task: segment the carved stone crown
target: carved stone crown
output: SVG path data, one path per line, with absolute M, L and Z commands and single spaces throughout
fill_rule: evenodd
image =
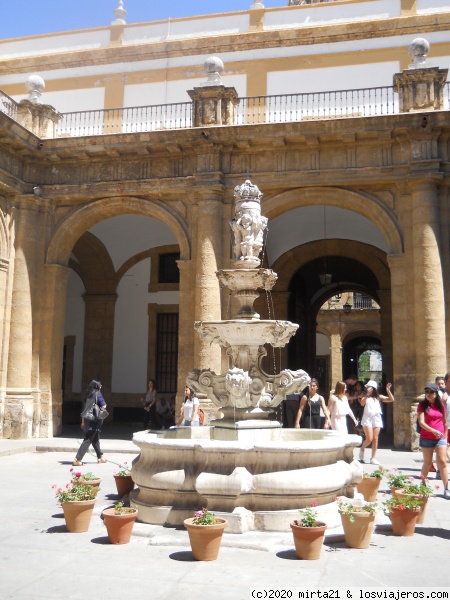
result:
M 242 209 L 253 209 L 260 210 L 260 203 L 263 195 L 257 186 L 252 184 L 250 180 L 246 180 L 243 184 L 235 187 L 234 190 L 234 196 L 236 205 L 235 208 L 236 214 Z

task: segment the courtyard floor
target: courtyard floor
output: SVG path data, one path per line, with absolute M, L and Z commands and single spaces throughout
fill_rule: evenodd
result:
M 296 560 L 291 532 L 250 532 L 243 534 L 225 534 L 218 560 L 210 563 L 193 561 L 185 529 L 167 528 L 137 523 L 130 544 L 121 546 L 109 545 L 100 515 L 103 509 L 113 504 L 117 498 L 113 474 L 124 460 L 130 463 L 139 452 L 130 439 L 104 439 L 102 445 L 108 463 L 98 466 L 94 457 L 86 455 L 86 468 L 103 478 L 89 532 L 73 535 L 66 532 L 62 510 L 56 501 L 53 485 L 62 486 L 70 480 L 70 468 L 78 442 L 76 433 L 71 437 L 42 440 L 0 440 L 0 486 L 3 508 L 0 514 L 0 598 L 22 600 L 107 598 L 111 600 L 135 597 L 165 600 L 181 597 L 185 600 L 204 599 L 242 600 L 253 597 L 298 598 L 298 590 L 320 591 L 341 590 L 331 594 L 329 598 L 364 598 L 358 590 L 372 588 L 378 591 L 402 588 L 425 592 L 424 599 L 435 588 L 450 590 L 450 502 L 443 499 L 441 481 L 435 497 L 430 498 L 424 525 L 417 527 L 415 535 L 408 538 L 396 537 L 382 519 L 373 536 L 370 548 L 363 550 L 348 549 L 338 532 L 327 539 L 320 559 L 315 561 Z M 420 475 L 421 454 L 380 449 L 379 454 L 380 463 L 387 468 L 395 467 L 414 476 Z M 379 495 L 380 502 L 387 488 L 383 479 Z M 352 589 L 352 596 L 345 595 L 345 589 Z M 286 590 L 283 595 L 269 590 Z M 366 464 L 366 470 L 375 468 Z

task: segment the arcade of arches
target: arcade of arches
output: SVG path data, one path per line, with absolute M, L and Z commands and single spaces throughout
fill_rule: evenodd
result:
M 158 375 L 160 392 L 170 397 L 182 391 L 187 372 L 192 368 L 224 369 L 226 357 L 194 335 L 193 321 L 226 318 L 230 300 L 219 287 L 215 272 L 230 265 L 229 220 L 232 214 L 234 187 L 249 178 L 263 191 L 262 213 L 270 219 L 265 261 L 279 274 L 272 295 L 274 317 L 299 322 L 300 331 L 277 359 L 282 367 L 303 368 L 330 387 L 349 372 L 348 357 L 368 340 L 379 345 L 385 379 L 393 381 L 396 400 L 387 419 L 397 448 L 411 447 L 411 406 L 427 381 L 447 370 L 446 327 L 448 279 L 442 276 L 448 269 L 448 163 L 450 128 L 443 112 L 434 114 L 429 129 L 423 130 L 419 115 L 409 114 L 362 119 L 357 133 L 354 119 L 238 127 L 216 127 L 206 140 L 197 128 L 170 132 L 170 143 L 163 132 L 48 140 L 38 152 L 33 135 L 16 124 L 13 128 L 0 113 L 0 144 L 6 158 L 0 174 L 0 435 L 4 437 L 47 437 L 61 432 L 64 405 L 75 408 L 85 385 L 93 377 L 101 378 L 115 420 L 138 414 L 148 378 Z M 368 297 L 375 303 L 346 313 L 333 298 Z M 161 258 L 169 254 L 179 269 L 179 277 L 164 279 Z M 316 346 L 317 335 L 329 341 L 325 380 L 324 357 Z M 268 316 L 267 298 L 261 295 L 257 309 L 262 317 Z M 324 285 L 318 275 L 325 272 L 332 276 Z M 37 183 L 43 191 L 39 197 L 31 191 Z

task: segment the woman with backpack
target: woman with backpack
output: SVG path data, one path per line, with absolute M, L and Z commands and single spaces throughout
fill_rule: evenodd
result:
M 91 443 L 96 453 L 98 463 L 106 463 L 107 461 L 103 457 L 103 453 L 100 447 L 100 433 L 102 428 L 103 420 L 94 418 L 94 408 L 96 405 L 104 409 L 106 408 L 106 403 L 100 391 L 102 386 L 100 382 L 96 380 L 92 380 L 87 390 L 84 408 L 81 414 L 81 427 L 84 431 L 84 439 L 79 448 L 73 463 L 74 466 L 81 466 L 83 458 Z

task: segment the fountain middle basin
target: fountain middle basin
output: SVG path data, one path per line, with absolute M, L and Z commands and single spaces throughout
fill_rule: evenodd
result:
M 332 502 L 336 496 L 353 497 L 356 484 L 361 480 L 363 472 L 361 464 L 353 459 L 353 449 L 362 442 L 359 436 L 323 430 L 269 429 L 264 431 L 252 429 L 240 431 L 238 440 L 214 439 L 214 427 L 186 428 L 181 427 L 156 434 L 141 432 L 134 434 L 133 441 L 140 449 L 140 455 L 133 464 L 132 476 L 138 487 L 130 496 L 131 505 L 139 509 L 139 519 L 144 522 L 161 525 L 177 526 L 203 506 L 230 520 L 231 530 L 237 533 L 254 529 L 279 529 L 277 515 L 283 517 L 285 512 L 309 506 L 313 502 L 323 505 Z M 285 517 L 282 528 L 288 527 L 289 519 Z

